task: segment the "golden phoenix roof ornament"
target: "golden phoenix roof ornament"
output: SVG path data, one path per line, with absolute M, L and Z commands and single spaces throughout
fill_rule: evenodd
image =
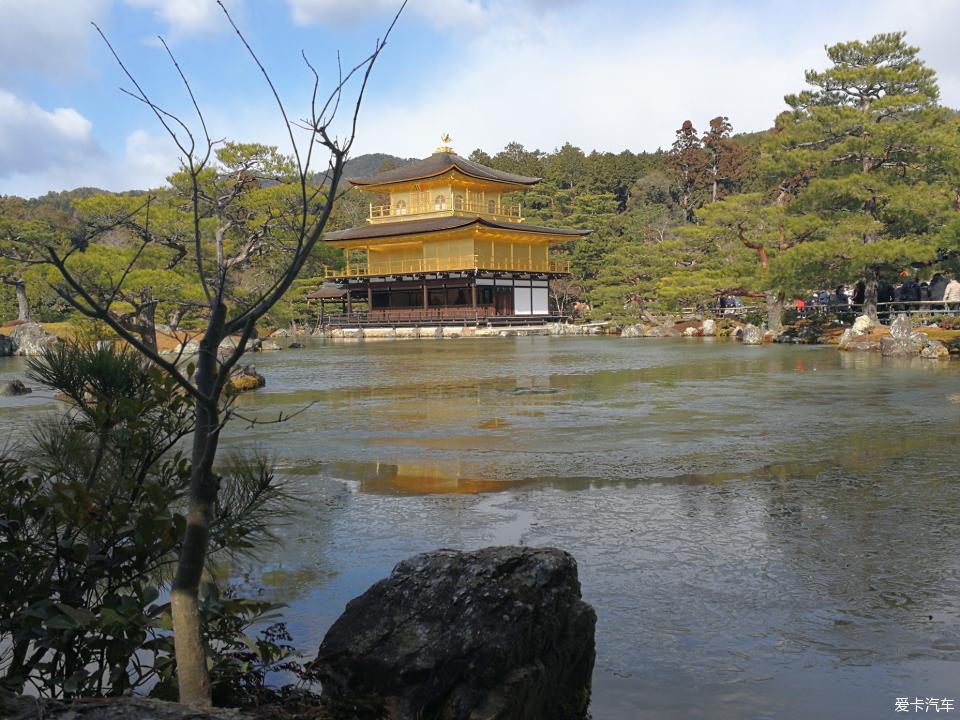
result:
M 436 153 L 446 152 L 450 153 L 454 152 L 452 147 L 449 144 L 451 140 L 451 137 L 449 133 L 443 133 L 440 137 L 442 145 L 435 150 Z

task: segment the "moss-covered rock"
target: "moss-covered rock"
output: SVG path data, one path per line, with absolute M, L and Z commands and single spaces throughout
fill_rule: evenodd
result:
M 248 365 L 236 372 L 230 379 L 225 388 L 227 394 L 234 395 L 240 393 L 254 390 L 265 386 L 265 379 L 263 375 L 259 374 L 254 366 Z

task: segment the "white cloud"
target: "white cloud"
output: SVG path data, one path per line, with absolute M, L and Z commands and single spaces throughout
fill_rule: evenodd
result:
M 176 151 L 169 137 L 165 135 L 155 134 L 139 129 L 129 134 L 126 139 L 124 157 L 110 178 L 104 180 L 105 184 L 110 185 L 110 189 L 142 189 L 159 186 L 174 171 L 179 167 Z
M 215 0 L 124 0 L 130 6 L 153 10 L 156 16 L 166 22 L 174 33 L 181 34 L 203 33 L 227 28 L 222 12 Z M 239 5 L 241 0 L 227 0 L 226 5 L 232 13 Z
M 48 111 L 5 90 L 0 89 L 0 173 L 7 174 L 43 171 L 62 164 L 72 164 L 98 154 L 98 149 L 92 138 L 92 123 L 73 108 L 58 108 Z
M 960 107 L 960 57 L 956 54 L 953 29 L 960 26 L 960 4 L 952 0 L 933 0 L 929 3 L 878 2 L 866 18 L 857 4 L 811 0 L 800 10 L 793 4 L 726 6 L 721 14 L 707 2 L 689 2 L 670 14 L 651 17 L 640 4 L 568 3 L 560 13 L 527 3 L 488 3 L 483 30 L 462 38 L 449 82 L 436 83 L 436 74 L 411 71 L 405 93 L 378 96 L 374 90 L 361 115 L 357 152 L 383 151 L 405 156 L 423 156 L 431 151 L 440 132 L 451 132 L 456 149 L 465 154 L 477 146 L 494 152 L 513 139 L 548 151 L 568 140 L 587 150 L 650 150 L 669 146 L 682 120 L 691 118 L 699 129 L 718 113 L 728 115 L 738 132 L 768 128 L 783 108 L 783 95 L 804 88 L 803 70 L 828 64 L 823 45 L 903 28 L 939 74 L 944 104 Z
M 0 5 L 0 85 L 10 86 L 16 73 L 27 70 L 60 75 L 71 75 L 79 68 L 85 67 L 88 44 L 95 37 L 89 22 L 102 18 L 109 5 L 109 0 L 1 0 Z
M 307 25 L 316 23 L 337 26 L 352 24 L 374 16 L 397 12 L 402 4 L 400 0 L 287 0 L 294 22 L 301 25 Z M 475 27 L 487 17 L 487 11 L 479 0 L 409 0 L 407 11 L 426 19 L 435 26 L 440 27 L 458 26 L 463 27 Z
M 176 152 L 168 138 L 136 129 L 126 137 L 122 152 L 117 156 L 109 156 L 93 139 L 93 124 L 73 108 L 59 108 L 49 111 L 0 88 L 0 193 L 33 196 L 52 190 L 70 189 L 82 186 L 92 186 L 113 190 L 122 190 L 158 186 L 178 165 Z
M 414 61 L 389 48 L 367 94 L 354 154 L 379 151 L 422 157 L 435 148 L 441 132 L 451 132 L 454 146 L 464 154 L 477 147 L 496 152 L 512 139 L 547 151 L 568 140 L 586 150 L 649 150 L 669 146 L 678 125 L 688 117 L 701 129 L 715 114 L 728 114 L 738 132 L 767 128 L 783 106 L 782 95 L 804 88 L 803 69 L 827 66 L 823 45 L 903 28 L 939 76 L 944 104 L 960 107 L 960 57 L 955 48 L 954 28 L 960 26 L 960 4 L 955 0 L 925 0 L 924 4 L 877 0 L 865 16 L 859 3 L 830 0 L 808 0 L 802 7 L 780 0 L 766 4 L 728 5 L 721 14 L 708 0 L 683 0 L 672 9 L 647 4 L 573 0 L 412 0 L 403 27 L 430 43 L 440 24 L 456 20 L 442 35 L 435 65 L 425 71 L 421 54 Z M 95 145 L 89 123 L 76 109 L 47 110 L 24 98 L 17 84 L 5 85 L 21 95 L 0 91 L 0 176 L 0 192 L 30 194 L 88 184 L 117 190 L 158 185 L 177 163 L 169 140 L 129 127 L 122 131 L 120 147 L 109 157 Z M 213 136 L 275 143 L 288 152 L 282 125 L 266 91 L 253 85 L 243 104 L 213 102 L 205 108 Z M 103 7 L 108 0 L 34 0 L 71 17 L 75 32 L 54 17 L 47 28 L 32 2 L 0 0 L 0 37 L 18 41 L 7 20 L 31 7 L 24 33 L 33 37 L 78 38 L 87 31 L 86 14 Z M 286 0 L 286 6 L 300 23 L 343 23 L 393 12 L 400 0 Z M 123 0 L 154 12 L 179 32 L 201 32 L 220 22 L 213 0 Z M 294 96 L 289 103 L 293 116 L 301 116 L 306 99 Z M 0 59 L 14 52 L 0 43 Z M 70 16 L 71 7 L 87 8 Z

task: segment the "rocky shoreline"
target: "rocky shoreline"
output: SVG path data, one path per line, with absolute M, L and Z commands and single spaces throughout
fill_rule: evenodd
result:
M 909 316 L 900 315 L 887 327 L 865 316 L 859 316 L 850 328 L 836 322 L 819 322 L 803 319 L 776 332 L 729 318 L 681 319 L 667 315 L 647 317 L 644 322 L 623 324 L 609 321 L 588 323 L 546 323 L 539 325 L 488 327 L 454 326 L 325 328 L 309 335 L 295 334 L 285 329 L 277 330 L 265 338 L 254 339 L 249 344 L 249 352 L 264 352 L 303 348 L 301 340 L 310 337 L 341 341 L 526 337 L 599 336 L 618 336 L 624 339 L 702 337 L 733 338 L 747 345 L 779 343 L 833 345 L 844 351 L 876 352 L 886 356 L 906 357 L 915 356 L 937 361 L 960 356 L 960 327 L 931 325 L 913 328 Z M 13 328 L 9 336 L 0 334 L 0 356 L 33 356 L 62 341 L 56 335 L 49 333 L 38 323 L 26 323 Z M 198 339 L 192 338 L 161 349 L 161 354 L 188 357 L 199 351 Z M 222 351 L 233 350 L 237 341 L 228 337 L 221 345 Z
M 489 327 L 453 326 L 392 327 L 355 327 L 331 328 L 315 333 L 314 337 L 343 340 L 378 339 L 450 339 L 476 337 L 578 336 L 618 334 L 617 326 L 605 322 L 583 324 L 545 323 L 541 325 Z M 289 331 L 281 330 L 271 335 L 272 338 L 290 336 Z

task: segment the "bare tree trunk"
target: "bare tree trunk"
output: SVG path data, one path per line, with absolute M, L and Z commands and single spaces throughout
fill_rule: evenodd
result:
M 862 311 L 867 316 L 874 320 L 878 319 L 877 305 L 878 301 L 878 275 L 876 269 L 872 267 L 868 267 L 866 271 L 864 301 Z
M 158 347 L 157 341 L 155 317 L 158 301 L 153 301 L 141 305 L 137 313 L 137 331 L 140 336 L 143 343 L 152 350 L 156 351 Z
M 197 389 L 211 401 L 196 400 L 196 419 L 191 458 L 192 463 L 188 519 L 171 594 L 171 610 L 174 633 L 180 703 L 208 707 L 211 703 L 211 688 L 199 611 L 199 589 L 209 542 L 209 532 L 220 479 L 212 472 L 219 439 L 219 413 L 214 393 L 218 365 L 217 352 L 224 335 L 225 307 L 220 302 L 214 309 L 199 349 L 195 379 Z
M 24 664 L 30 643 L 29 640 L 19 639 L 13 639 L 12 644 L 11 660 L 2 678 L 2 685 L 5 690 L 11 691 L 17 694 L 21 694 L 26 683 L 26 679 L 24 676 Z
M 779 291 L 767 291 L 764 293 L 767 319 L 767 329 L 776 333 L 781 332 L 783 328 L 782 319 L 785 294 L 782 290 Z
M 14 283 L 18 307 L 18 320 L 22 322 L 30 322 L 32 318 L 29 302 L 26 291 L 26 284 L 22 280 Z
M 179 327 L 179 325 L 186 313 L 188 309 L 181 307 L 176 310 L 170 315 L 168 324 L 172 330 L 177 330 Z

